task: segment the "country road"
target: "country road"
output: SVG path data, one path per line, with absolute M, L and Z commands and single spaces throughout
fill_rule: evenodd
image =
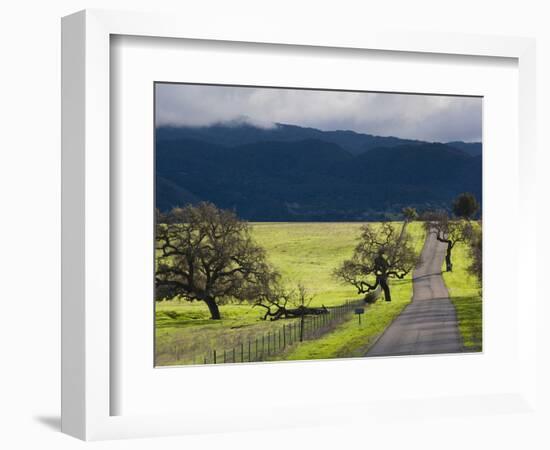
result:
M 434 233 L 428 233 L 422 252 L 422 260 L 413 273 L 413 298 L 411 302 L 385 331 L 371 349 L 367 352 L 366 356 L 414 355 L 421 354 L 449 353 L 462 352 L 463 350 L 457 322 L 456 313 L 441 275 L 441 267 L 445 256 L 446 246 L 437 240 Z

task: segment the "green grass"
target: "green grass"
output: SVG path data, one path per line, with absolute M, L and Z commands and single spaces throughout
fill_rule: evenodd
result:
M 266 249 L 269 260 L 281 274 L 286 284 L 291 286 L 300 283 L 307 287 L 309 294 L 314 296 L 311 305 L 319 306 L 323 304 L 327 306 L 343 304 L 347 299 L 360 298 L 353 286 L 337 283 L 332 276 L 333 270 L 345 259 L 350 258 L 360 233 L 361 223 L 254 223 L 253 228 L 253 236 L 257 243 Z
M 273 322 L 260 320 L 258 311 L 249 305 L 225 305 L 221 307 L 222 320 L 210 320 L 208 310 L 200 304 L 190 304 L 186 302 L 171 301 L 158 304 L 156 311 L 156 337 L 155 348 L 156 358 L 155 362 L 157 366 L 190 364 L 203 362 L 202 358 L 215 348 L 219 351 L 229 350 L 250 339 L 254 341 L 260 335 L 278 330 L 284 323 L 288 325 L 291 321 L 283 321 Z
M 451 298 L 456 310 L 464 348 L 466 351 L 477 352 L 482 350 L 482 304 L 481 287 L 476 277 L 468 273 L 467 268 L 471 262 L 468 253 L 467 243 L 457 243 L 452 252 L 453 272 L 443 272 L 443 277 Z
M 253 238 L 266 249 L 269 260 L 280 273 L 285 283 L 290 287 L 302 282 L 313 297 L 311 306 L 330 306 L 342 304 L 346 301 L 361 298 L 352 287 L 340 283 L 332 277 L 333 270 L 345 259 L 351 256 L 360 233 L 361 223 L 253 223 L 252 228 Z M 156 307 L 156 365 L 166 365 L 200 363 L 200 357 L 214 348 L 229 349 L 257 336 L 288 324 L 288 320 L 271 322 L 261 320 L 262 311 L 247 304 L 227 304 L 220 307 L 222 320 L 211 321 L 207 307 L 202 303 L 191 303 L 184 301 L 173 300 L 158 303 Z M 410 275 L 403 280 L 391 281 L 392 303 L 379 301 L 367 309 L 362 327 L 358 327 L 356 317 L 351 318 L 323 337 L 293 346 L 290 352 L 282 355 L 283 359 L 306 359 L 357 356 L 372 342 L 401 311 L 412 298 L 412 285 Z M 420 251 L 425 236 L 421 224 L 411 223 L 408 228 L 415 238 L 416 247 Z
M 352 316 L 345 322 L 340 325 L 332 332 L 314 341 L 310 341 L 299 344 L 284 354 L 280 355 L 277 359 L 292 360 L 326 359 L 342 357 L 355 357 L 364 356 L 370 347 L 412 299 L 412 274 L 408 274 L 403 280 L 392 280 L 390 285 L 392 294 L 392 302 L 386 302 L 381 299 L 367 307 L 360 326 L 356 316 Z M 414 223 L 409 225 L 408 231 L 413 235 L 416 250 L 420 253 L 425 237 L 424 230 L 420 224 Z
M 412 285 L 409 279 L 392 282 L 392 302 L 386 302 L 381 299 L 367 307 L 359 325 L 357 316 L 353 315 L 345 322 L 340 325 L 333 331 L 318 339 L 300 343 L 284 354 L 280 355 L 277 359 L 290 360 L 328 359 L 332 358 L 364 356 L 370 346 L 374 343 L 376 339 L 399 314 L 410 301 L 412 294 Z

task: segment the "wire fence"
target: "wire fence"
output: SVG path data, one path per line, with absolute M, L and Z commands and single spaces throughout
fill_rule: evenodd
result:
M 265 332 L 244 341 L 231 348 L 214 348 L 197 361 L 196 364 L 216 364 L 265 361 L 274 356 L 283 352 L 296 343 L 318 338 L 338 324 L 348 319 L 354 309 L 365 304 L 364 299 L 355 301 L 348 301 L 341 305 L 327 308 L 327 312 L 301 317 L 283 325 L 276 330 Z

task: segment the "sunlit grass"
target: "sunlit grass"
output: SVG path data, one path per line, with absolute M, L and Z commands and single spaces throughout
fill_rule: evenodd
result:
M 284 281 L 290 287 L 298 283 L 302 283 L 313 297 L 312 305 L 338 305 L 343 303 L 347 300 L 360 297 L 352 286 L 339 283 L 333 278 L 332 273 L 337 266 L 345 259 L 350 257 L 360 234 L 361 223 L 255 223 L 252 228 L 253 236 L 257 243 L 266 249 L 270 261 L 281 274 Z
M 392 302 L 385 302 L 382 297 L 375 303 L 365 307 L 365 313 L 362 317 L 360 325 L 357 316 L 351 315 L 349 319 L 333 331 L 318 339 L 299 344 L 290 351 L 278 357 L 277 359 L 292 360 L 326 359 L 342 357 L 355 357 L 364 356 L 370 346 L 374 343 L 376 339 L 399 314 L 410 301 L 412 296 L 412 286 L 410 278 L 394 282 L 392 288 Z
M 457 243 L 452 252 L 453 268 L 453 272 L 443 272 L 443 277 L 456 311 L 459 324 L 459 328 L 463 341 L 464 350 L 474 352 L 482 350 L 482 302 L 481 287 L 476 277 L 468 273 L 467 269 L 470 263 L 467 244 L 463 243 Z
M 344 323 L 339 326 L 332 332 L 314 341 L 304 342 L 277 358 L 287 360 L 328 359 L 342 357 L 357 357 L 364 356 L 377 339 L 412 299 L 412 274 L 408 274 L 403 280 L 395 280 L 391 281 L 392 302 L 385 302 L 382 297 L 376 303 L 366 306 L 360 325 L 357 316 L 352 316 Z M 407 230 L 413 237 L 416 251 L 420 254 L 425 238 L 425 233 L 420 223 L 410 223 Z
M 347 300 L 361 299 L 355 289 L 334 279 L 333 270 L 345 259 L 351 256 L 360 234 L 361 223 L 254 223 L 251 228 L 254 239 L 266 249 L 269 261 L 281 274 L 285 284 L 290 288 L 301 282 L 313 297 L 311 306 L 330 306 L 343 304 Z M 200 363 L 202 355 L 214 348 L 230 349 L 263 333 L 275 330 L 291 321 L 285 320 L 272 322 L 260 320 L 264 311 L 247 303 L 222 305 L 219 309 L 223 320 L 211 321 L 207 306 L 202 303 L 173 300 L 158 303 L 156 307 L 156 365 L 166 365 Z M 291 348 L 286 354 L 282 355 L 283 359 L 305 359 L 360 356 L 373 341 L 411 300 L 412 292 L 411 274 L 403 280 L 392 280 L 390 284 L 392 291 L 392 303 L 380 301 L 367 308 L 362 326 L 358 328 L 356 316 L 342 324 L 330 333 L 316 340 L 304 342 Z M 424 239 L 424 232 L 420 223 L 410 223 L 407 230 L 413 235 L 416 249 L 420 252 Z

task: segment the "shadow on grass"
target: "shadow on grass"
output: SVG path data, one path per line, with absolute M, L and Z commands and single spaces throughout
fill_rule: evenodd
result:
M 252 311 L 251 307 L 235 311 L 234 308 L 222 309 L 222 320 L 212 320 L 208 312 L 195 309 L 186 310 L 185 308 L 156 310 L 156 325 L 157 329 L 172 328 L 183 328 L 199 326 L 234 326 L 240 328 L 259 323 L 261 317 L 260 311 L 256 310 Z

